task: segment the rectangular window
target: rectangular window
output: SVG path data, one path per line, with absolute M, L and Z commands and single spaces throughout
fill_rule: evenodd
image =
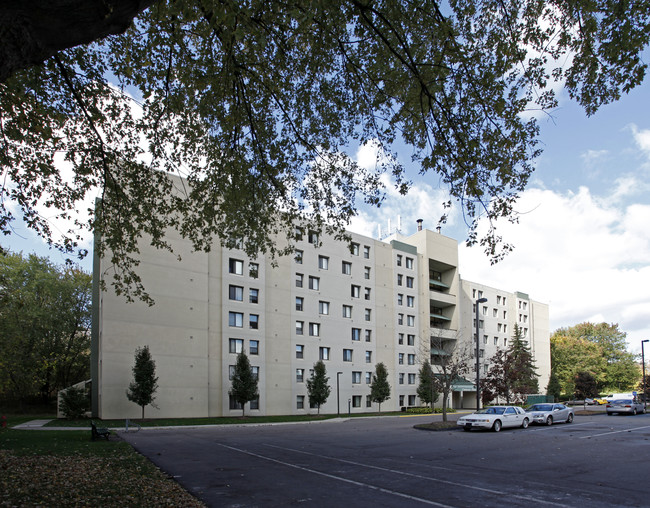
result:
M 252 278 L 258 278 L 259 276 L 259 264 L 257 263 L 250 263 L 249 266 L 249 276 Z
M 507 324 L 504 324 L 503 327 L 503 332 L 506 333 L 507 333 Z M 482 324 L 482 320 L 479 324 L 479 327 L 482 328 L 483 328 Z
M 250 314 L 249 317 L 249 327 L 252 329 L 258 329 L 259 323 L 259 316 L 255 314 Z
M 507 311 L 504 310 L 503 313 L 503 318 L 504 320 L 507 319 Z
M 403 276 L 402 274 L 398 274 L 397 277 L 397 284 L 398 286 L 402 286 L 403 284 Z
M 314 231 L 309 231 L 308 234 L 308 242 L 315 245 L 318 245 L 319 242 L 318 233 Z
M 318 323 L 309 323 L 309 335 L 312 336 L 316 336 L 314 337 L 320 336 L 320 324 Z
M 303 335 L 304 329 L 304 322 L 302 321 L 296 321 L 296 334 L 299 335 Z
M 372 351 L 366 351 L 365 353 L 366 363 L 372 363 Z
M 399 373 L 399 384 L 404 384 L 404 373 Z
M 413 258 L 406 257 L 406 268 L 409 269 L 413 269 Z
M 414 286 L 414 278 L 412 277 L 407 277 L 406 280 L 406 284 L 407 288 L 413 288 Z
M 320 347 L 319 350 L 319 359 L 322 360 L 330 360 L 330 348 L 328 347 Z
M 404 305 L 403 304 L 403 294 L 398 294 L 397 297 L 397 304 L 400 306 Z
M 494 345 L 498 346 L 498 344 L 499 338 L 498 337 L 494 337 Z
M 243 275 L 243 262 L 244 261 L 231 258 L 229 260 L 229 273 L 239 275 Z
M 243 313 L 233 312 L 229 312 L 229 326 L 232 327 L 243 327 Z
M 304 309 L 304 298 L 302 297 L 296 297 L 295 304 L 296 311 L 303 311 Z
M 360 286 L 355 285 L 351 285 L 351 296 L 355 298 L 359 298 L 360 296 Z
M 351 362 L 352 360 L 352 353 L 353 353 L 352 349 L 343 349 L 343 361 L 347 362 Z
M 361 407 L 362 396 L 360 395 L 354 395 L 352 398 L 352 407 L 358 408 Z
M 366 266 L 365 268 L 364 266 L 364 278 L 366 279 L 370 279 L 371 268 Z
M 399 333 L 398 336 L 398 343 L 401 345 L 403 345 L 404 341 L 404 335 L 403 333 Z
M 229 398 L 229 409 L 234 410 L 240 410 L 242 409 L 242 405 L 234 399 L 232 395 L 230 395 Z
M 371 342 L 372 334 L 372 330 L 365 329 L 365 341 L 367 342 Z
M 414 303 L 415 297 L 413 296 L 407 296 L 407 307 L 414 307 Z
M 232 380 L 234 376 L 235 372 L 235 365 L 229 365 L 229 380 Z
M 407 337 L 407 344 L 410 346 L 414 346 L 415 340 L 415 335 L 413 334 L 409 334 Z
M 302 240 L 303 238 L 304 231 L 303 228 L 297 227 L 296 226 L 295 231 L 296 240 Z
M 296 263 L 298 264 L 302 264 L 303 262 L 303 254 L 304 254 L 302 250 L 296 250 L 295 253 L 294 258 Z
M 487 308 L 487 306 L 483 306 L 482 311 L 482 313 L 484 316 L 487 315 L 488 306 Z
M 304 277 L 303 274 L 297 273 L 296 272 L 296 276 L 295 283 L 296 287 L 303 287 L 303 281 Z
M 366 372 L 365 377 L 365 383 L 367 384 L 371 384 L 372 378 L 372 372 Z
M 251 400 L 249 404 L 251 406 L 249 406 L 251 410 L 255 410 L 259 409 L 259 396 L 258 398 Z
M 404 315 L 403 313 L 399 313 L 398 316 L 398 325 L 403 325 L 404 321 Z
M 407 318 L 407 326 L 411 327 L 415 326 L 415 316 L 412 315 L 408 315 Z
M 364 246 L 363 250 L 364 254 L 364 258 L 369 259 L 370 257 L 370 247 L 368 246 Z
M 233 338 L 229 339 L 229 353 L 233 353 L 238 354 L 242 352 L 243 348 L 243 339 L 231 339 Z
M 352 374 L 352 383 L 355 384 L 360 384 L 361 382 L 361 372 L 359 371 L 353 371 Z
M 367 321 L 371 321 L 371 309 L 366 308 L 365 311 L 365 320 Z
M 249 303 L 256 304 L 259 302 L 259 290 L 254 288 L 250 288 L 252 289 L 249 289 Z
M 408 398 L 408 402 L 409 406 L 415 406 L 416 400 L 416 396 L 414 395 L 409 395 Z
M 360 341 L 361 331 L 361 329 L 357 328 L 352 328 L 351 335 L 352 340 L 355 341 Z
M 259 353 L 259 341 L 257 340 L 250 340 L 249 343 L 249 351 L 250 355 L 258 355 Z
M 319 290 L 319 278 L 317 277 L 310 276 L 309 279 L 309 289 L 314 290 Z
M 404 406 L 405 395 L 404 397 L 404 395 L 400 395 L 399 398 L 399 404 L 400 406 Z
M 259 380 L 259 367 L 257 366 L 251 366 L 251 373 L 253 377 L 255 380 Z
M 494 308 L 493 311 L 492 315 L 495 319 L 498 315 L 498 309 Z
M 352 306 L 347 305 L 343 305 L 342 308 L 342 316 L 345 318 L 351 318 L 352 312 Z
M 415 384 L 415 380 L 416 374 L 414 373 L 409 373 L 408 376 L 408 384 L 410 385 Z
M 297 346 L 296 344 L 296 358 L 300 359 L 304 358 L 304 345 L 302 345 L 298 344 Z
M 487 344 L 488 340 L 488 336 L 486 335 L 484 335 L 483 339 L 483 343 L 486 344 Z
M 330 306 L 329 302 L 323 301 L 319 301 L 319 314 L 324 315 L 329 315 L 329 306 Z
M 372 406 L 372 399 L 370 395 L 366 395 L 366 407 L 369 408 Z
M 504 338 L 503 342 L 503 346 L 506 347 L 507 347 L 507 338 Z
M 502 300 L 503 305 L 505 306 L 506 304 L 506 297 L 504 296 Z
M 366 288 L 368 287 L 364 288 L 364 297 L 366 300 L 370 300 L 371 292 L 371 288 Z
M 360 247 L 359 244 L 355 243 L 352 243 L 350 246 L 350 250 L 352 255 L 359 256 L 359 251 Z
M 402 266 L 402 260 L 403 256 L 398 254 L 396 257 L 396 265 L 398 266 Z
M 415 363 L 415 355 L 413 354 L 408 354 L 408 364 L 410 365 L 414 365 Z
M 318 260 L 319 268 L 319 269 L 328 270 L 329 262 L 329 258 L 324 256 L 319 256 Z
M 305 396 L 303 395 L 298 395 L 296 405 L 297 409 L 304 409 Z
M 343 261 L 342 264 L 342 273 L 346 275 L 351 275 L 351 270 L 352 264 L 349 262 Z
M 497 304 L 500 305 L 501 303 L 501 296 L 497 296 Z
M 402 365 L 403 363 L 404 365 L 404 353 L 398 353 L 398 364 Z
M 296 369 L 296 382 L 302 383 L 303 381 L 304 383 L 304 369 Z
M 232 300 L 239 301 L 243 301 L 243 287 L 231 285 L 229 287 L 229 299 Z

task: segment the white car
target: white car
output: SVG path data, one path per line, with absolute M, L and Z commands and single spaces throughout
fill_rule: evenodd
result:
M 562 404 L 558 403 L 538 403 L 540 404 L 535 404 L 526 409 L 526 412 L 530 415 L 531 423 L 550 425 L 557 422 L 561 422 L 572 423 L 574 418 L 574 410 Z
M 457 420 L 457 425 L 462 426 L 465 431 L 473 429 L 491 429 L 498 433 L 502 428 L 515 427 L 527 428 L 530 422 L 530 417 L 522 408 L 514 406 L 491 406 L 479 410 L 474 413 L 462 417 Z
M 635 398 L 629 398 L 625 399 L 617 399 L 609 401 L 606 407 L 607 416 L 615 413 L 622 414 L 631 414 L 636 415 L 645 413 L 645 409 L 644 404 Z

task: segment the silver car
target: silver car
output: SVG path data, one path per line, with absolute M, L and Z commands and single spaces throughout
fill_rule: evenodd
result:
M 624 413 L 631 414 L 635 415 L 639 413 L 643 414 L 645 411 L 644 404 L 636 399 L 617 399 L 607 402 L 606 409 L 607 415 L 611 415 L 615 413 L 623 414 Z
M 574 410 L 560 403 L 538 403 L 540 404 L 535 404 L 526 409 L 526 412 L 530 415 L 531 423 L 549 425 L 549 426 L 556 422 L 561 422 L 572 423 L 574 418 Z

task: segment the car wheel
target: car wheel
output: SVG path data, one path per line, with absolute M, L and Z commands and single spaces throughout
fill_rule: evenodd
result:
M 548 416 L 546 420 L 546 425 L 551 426 L 553 424 L 553 420 L 552 416 Z
M 467 427 L 463 427 L 463 429 L 465 432 L 469 432 L 471 429 Z
M 525 429 L 527 428 L 529 424 L 529 420 L 526 418 L 524 418 L 524 419 L 521 426 L 524 430 Z
M 607 412 L 608 417 L 609 416 L 613 415 L 613 413 L 611 412 Z
M 500 420 L 496 420 L 493 425 L 493 427 L 492 427 L 495 432 L 499 432 L 501 430 L 502 426 L 502 424 Z
M 567 419 L 566 423 L 572 423 L 574 418 L 574 415 L 573 414 L 569 414 L 568 418 Z

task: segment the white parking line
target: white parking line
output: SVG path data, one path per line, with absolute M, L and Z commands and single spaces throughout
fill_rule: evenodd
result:
M 421 479 L 428 480 L 468 489 L 475 490 L 497 495 L 520 499 L 532 502 L 536 505 L 545 504 L 549 505 L 566 507 L 567 505 L 543 500 L 536 497 L 513 494 L 508 492 L 480 487 L 473 485 L 439 479 L 439 478 L 401 471 L 357 462 L 324 455 L 316 454 L 300 450 L 277 446 L 278 445 L 267 444 L 266 446 L 279 449 L 312 456 L 363 467 Z
M 328 478 L 363 487 L 415 501 L 443 508 L 455 508 L 452 506 L 439 503 L 426 499 L 383 488 L 369 484 L 330 474 L 318 471 L 305 467 L 290 463 L 237 448 L 221 444 L 219 446 L 265 460 L 277 463 L 289 467 L 320 475 Z
M 531 433 L 532 432 L 541 431 L 545 431 L 553 429 L 554 429 L 560 428 L 558 427 L 565 428 L 565 426 L 560 426 L 553 424 L 555 425 L 549 426 L 543 426 L 545 427 L 535 428 L 529 427 Z M 584 422 L 586 423 L 575 424 L 575 423 L 571 424 L 568 426 L 569 430 L 574 427 L 585 425 L 589 425 L 591 423 L 589 422 Z
M 640 430 L 650 428 L 650 426 L 642 426 L 644 427 L 639 427 L 608 432 L 586 436 L 581 436 L 580 439 L 584 439 L 593 437 L 597 437 L 614 434 L 619 433 L 631 432 L 636 430 Z

